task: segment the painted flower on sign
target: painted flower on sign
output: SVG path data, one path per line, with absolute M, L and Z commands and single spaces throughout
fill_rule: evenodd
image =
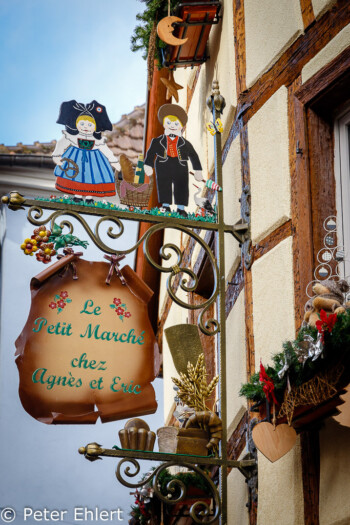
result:
M 122 303 L 122 300 L 119 298 L 114 298 L 113 300 L 113 304 L 110 304 L 110 307 L 114 309 L 120 320 L 123 321 L 125 317 L 126 318 L 130 318 L 131 317 L 131 313 L 127 311 L 127 307 L 125 303 Z
M 69 298 L 69 295 L 67 291 L 61 291 L 59 295 L 57 293 L 54 297 L 54 299 L 49 305 L 49 307 L 53 310 L 57 308 L 57 313 L 59 314 L 64 309 L 67 304 L 72 302 L 72 299 Z

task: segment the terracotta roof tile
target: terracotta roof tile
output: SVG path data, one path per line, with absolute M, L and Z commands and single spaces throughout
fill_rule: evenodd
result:
M 127 155 L 132 162 L 136 165 L 138 156 L 143 151 L 143 136 L 145 112 L 145 105 L 140 106 L 136 106 L 133 111 L 128 114 L 122 116 L 120 120 L 113 125 L 113 130 L 104 134 L 107 138 L 107 144 L 116 155 L 123 153 Z M 56 140 L 52 140 L 54 141 L 41 143 L 37 141 L 30 145 L 26 145 L 19 143 L 14 146 L 10 146 L 0 145 L 0 153 L 17 154 L 48 155 L 52 152 L 56 144 Z

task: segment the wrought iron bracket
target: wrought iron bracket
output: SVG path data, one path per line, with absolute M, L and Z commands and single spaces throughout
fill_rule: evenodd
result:
M 176 461 L 180 462 L 185 461 L 186 463 L 195 464 L 206 466 L 220 466 L 223 461 L 219 458 L 211 456 L 202 456 L 178 454 L 132 450 L 121 449 L 117 447 L 110 449 L 104 448 L 99 444 L 95 442 L 79 448 L 79 453 L 83 455 L 88 460 L 92 462 L 103 458 L 101 457 L 125 458 L 129 458 L 143 460 L 171 461 L 172 462 Z M 249 454 L 240 460 L 227 460 L 227 466 L 230 468 L 238 468 L 245 477 L 249 476 L 248 471 L 256 467 L 256 460 L 253 456 Z
M 104 457 L 111 457 L 120 459 L 116 469 L 116 477 L 121 484 L 130 488 L 139 488 L 151 483 L 156 496 L 166 504 L 173 505 L 186 499 L 186 488 L 179 480 L 173 480 L 167 488 L 169 494 L 165 496 L 161 492 L 158 485 L 159 473 L 169 467 L 176 466 L 184 467 L 197 473 L 207 482 L 210 492 L 209 496 L 213 501 L 213 510 L 207 503 L 201 502 L 194 503 L 189 510 L 189 514 L 195 523 L 204 523 L 208 524 L 215 523 L 221 513 L 221 499 L 217 488 L 205 469 L 215 466 L 223 466 L 220 458 L 179 454 L 169 454 L 165 453 L 120 449 L 116 446 L 112 449 L 107 449 L 95 442 L 79 448 L 79 453 L 92 462 L 100 460 Z M 253 454 L 249 453 L 241 460 L 226 460 L 227 468 L 237 468 L 245 477 L 248 485 L 257 470 L 256 459 Z M 140 465 L 138 460 L 157 460 L 161 462 L 152 472 L 140 481 L 132 484 L 129 480 L 140 473 Z M 132 473 L 130 467 L 124 465 L 129 462 L 135 469 Z M 180 494 L 176 497 L 173 496 L 177 488 Z M 124 466 L 124 472 L 121 471 Z
M 246 269 L 249 270 L 253 261 L 252 244 L 251 240 L 250 227 L 250 212 L 251 214 L 250 205 L 250 189 L 249 185 L 245 185 L 242 192 L 241 196 L 239 200 L 241 204 L 241 218 L 233 227 L 232 233 L 239 243 L 241 248 L 241 252 L 242 260 Z
M 249 494 L 248 501 L 246 505 L 250 512 L 253 506 L 257 507 L 258 497 L 258 456 L 256 447 L 252 437 L 252 431 L 254 427 L 258 422 L 257 418 L 253 418 L 249 423 L 247 431 L 247 442 L 248 454 L 244 457 L 254 460 L 254 465 L 249 470 L 245 469 L 248 473 L 248 477 L 246 477 L 246 481 L 248 488 Z

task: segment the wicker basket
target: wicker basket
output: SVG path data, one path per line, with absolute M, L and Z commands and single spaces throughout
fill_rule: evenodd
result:
M 138 207 L 147 207 L 149 202 L 153 187 L 153 177 L 149 183 L 141 184 L 136 183 L 132 182 L 125 182 L 127 181 L 117 179 L 116 183 L 118 196 L 119 194 L 121 204 Z M 127 188 L 123 197 L 121 195 L 122 185 L 127 184 Z M 137 191 L 137 188 L 143 187 L 141 186 L 145 186 L 144 190 L 140 191 Z

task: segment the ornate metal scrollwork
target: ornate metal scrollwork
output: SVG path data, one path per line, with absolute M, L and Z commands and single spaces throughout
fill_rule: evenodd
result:
M 219 273 L 215 257 L 207 243 L 197 234 L 188 228 L 181 225 L 175 225 L 171 226 L 163 224 L 159 224 L 151 227 L 139 241 L 138 244 L 144 241 L 144 252 L 148 262 L 162 273 L 170 273 L 167 282 L 167 292 L 176 304 L 187 309 L 200 309 L 202 310 L 199 316 L 199 326 L 202 332 L 208 335 L 215 335 L 220 329 L 218 321 L 214 319 L 210 319 L 203 323 L 203 316 L 216 299 L 218 292 L 218 277 Z M 199 243 L 207 254 L 211 264 L 214 276 L 214 288 L 210 297 L 204 303 L 196 305 L 191 305 L 178 298 L 173 288 L 174 279 L 179 273 L 184 274 L 190 278 L 189 282 L 187 278 L 182 277 L 180 284 L 180 288 L 185 292 L 192 292 L 196 290 L 198 283 L 198 278 L 191 269 L 180 266 L 184 255 L 176 245 L 168 243 L 163 246 L 160 251 L 160 256 L 165 262 L 171 258 L 170 249 L 177 255 L 177 262 L 169 267 L 158 265 L 151 256 L 148 247 L 149 241 L 154 232 L 164 229 L 175 229 L 185 233 Z
M 87 222 L 78 212 L 70 210 L 58 210 L 43 219 L 43 209 L 39 206 L 32 206 L 28 211 L 28 219 L 31 224 L 39 226 L 50 222 L 52 228 L 55 221 L 66 215 L 73 217 L 81 224 L 95 245 L 104 252 L 110 254 L 127 254 L 133 252 L 143 243 L 143 249 L 147 260 L 151 266 L 161 272 L 170 274 L 167 281 L 167 292 L 176 304 L 187 309 L 201 309 L 198 322 L 200 330 L 207 335 L 215 335 L 220 329 L 218 321 L 212 318 L 203 323 L 203 317 L 205 313 L 215 301 L 218 294 L 218 269 L 215 257 L 207 243 L 196 233 L 187 227 L 180 225 L 155 224 L 149 228 L 136 244 L 128 249 L 119 250 L 104 243 L 101 238 L 100 231 L 101 225 L 109 221 L 118 227 L 118 231 L 114 233 L 112 225 L 108 228 L 107 233 L 108 237 L 114 240 L 120 239 L 124 232 L 124 224 L 117 216 L 102 216 L 96 224 L 94 232 L 90 227 Z M 181 266 L 183 254 L 179 247 L 171 243 L 164 244 L 160 250 L 161 260 L 165 262 L 170 260 L 175 253 L 177 260 L 169 266 L 159 264 L 152 258 L 149 247 L 151 236 L 160 230 L 175 229 L 183 232 L 198 242 L 207 254 L 211 264 L 214 277 L 214 288 L 210 297 L 203 304 L 189 304 L 183 301 L 177 296 L 174 287 L 174 280 L 176 276 L 181 274 L 180 289 L 186 292 L 192 292 L 196 290 L 198 283 L 198 278 L 192 270 Z M 69 233 L 73 233 L 74 228 L 71 222 L 67 220 L 62 220 L 58 226 L 69 229 Z
M 43 225 L 50 222 L 52 228 L 55 222 L 58 218 L 66 215 L 74 217 L 83 227 L 96 246 L 104 252 L 112 254 L 117 253 L 116 250 L 106 245 L 101 239 L 99 232 L 101 224 L 106 221 L 110 221 L 119 227 L 119 231 L 117 233 L 113 233 L 113 228 L 110 226 L 107 231 L 108 236 L 113 239 L 118 239 L 124 232 L 124 226 L 122 222 L 118 217 L 104 216 L 99 219 L 95 227 L 95 232 L 93 232 L 85 219 L 77 212 L 70 210 L 61 211 L 63 210 L 56 211 L 42 220 L 43 210 L 40 206 L 32 206 L 28 211 L 27 219 L 30 223 L 37 226 Z M 71 222 L 67 220 L 62 220 L 59 225 L 62 229 L 66 226 L 69 230 L 69 233 L 73 233 L 74 227 Z
M 116 476 L 119 482 L 125 486 L 131 488 L 140 488 L 151 483 L 155 496 L 163 502 L 169 505 L 174 505 L 185 500 L 187 492 L 185 484 L 179 479 L 174 478 L 166 485 L 167 494 L 165 495 L 161 492 L 159 478 L 160 474 L 166 469 L 173 466 L 179 466 L 184 467 L 196 473 L 204 479 L 210 489 L 208 496 L 213 502 L 213 509 L 211 509 L 209 504 L 205 501 L 197 501 L 189 508 L 189 514 L 195 523 L 203 523 L 210 524 L 215 522 L 221 513 L 221 505 L 219 493 L 215 485 L 209 476 L 198 466 L 184 462 L 179 463 L 178 461 L 164 463 L 160 465 L 148 476 L 137 483 L 130 483 L 124 476 L 128 478 L 133 478 L 139 474 L 140 470 L 140 466 L 137 460 L 133 458 L 124 458 L 118 464 L 116 470 Z M 122 467 L 127 463 L 131 463 L 136 470 L 131 471 L 130 466 L 126 466 L 122 473 Z

